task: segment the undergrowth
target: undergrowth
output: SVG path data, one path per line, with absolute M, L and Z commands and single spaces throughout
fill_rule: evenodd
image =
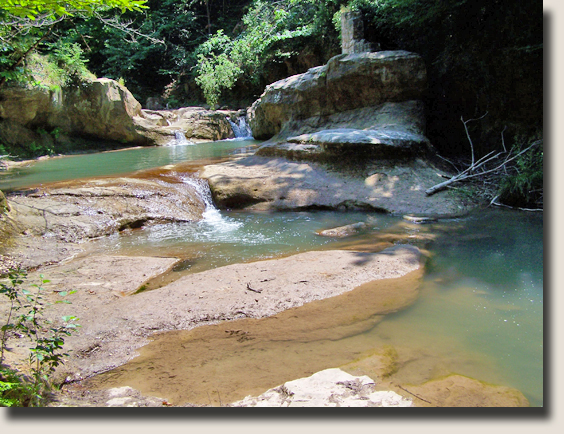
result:
M 60 322 L 54 323 L 45 318 L 45 311 L 50 305 L 45 299 L 43 285 L 50 282 L 42 277 L 39 284 L 26 285 L 27 272 L 20 269 L 10 269 L 5 280 L 0 282 L 0 294 L 4 296 L 7 303 L 7 310 L 6 321 L 0 329 L 0 406 L 11 407 L 18 407 L 41 406 L 45 404 L 47 395 L 53 386 L 51 378 L 57 367 L 64 363 L 64 358 L 69 355 L 63 351 L 64 339 L 74 333 L 79 325 L 75 322 L 79 319 L 74 316 L 62 316 Z M 11 338 L 27 339 L 30 343 L 28 358 L 28 372 L 12 368 L 5 363 L 5 356 L 9 350 L 7 341 Z M 63 297 L 73 293 L 74 291 L 57 293 Z M 54 303 L 71 303 L 63 298 Z

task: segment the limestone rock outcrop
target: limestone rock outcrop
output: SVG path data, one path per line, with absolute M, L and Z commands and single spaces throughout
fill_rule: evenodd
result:
M 141 105 L 126 87 L 111 79 L 101 78 L 89 81 L 85 81 L 74 87 L 61 89 L 55 91 L 44 88 L 11 87 L 0 91 L 0 141 L 11 146 L 28 145 L 33 142 L 48 149 L 57 140 L 71 141 L 75 138 L 86 138 L 132 145 L 166 145 L 177 138 L 180 133 L 184 139 L 199 141 L 212 141 L 233 137 L 233 132 L 226 116 L 236 116 L 239 112 L 223 111 L 212 111 L 199 107 L 184 108 L 176 110 L 143 110 Z M 56 129 L 58 133 L 52 134 L 47 133 Z
M 205 204 L 193 186 L 172 179 L 168 182 L 164 179 L 156 180 L 137 178 L 109 178 L 83 181 L 63 182 L 46 187 L 42 187 L 22 195 L 13 195 L 8 198 L 8 203 L 11 209 L 8 215 L 16 224 L 16 230 L 25 235 L 41 236 L 67 242 L 80 242 L 88 239 L 111 234 L 124 229 L 137 228 L 154 223 L 200 220 L 205 209 Z
M 133 117 L 141 114 L 141 106 L 129 91 L 114 80 L 101 78 L 95 80 L 82 82 L 79 86 L 56 91 L 43 88 L 32 88 L 14 87 L 5 89 L 0 92 L 0 119 L 1 117 L 0 137 L 3 141 L 13 145 L 29 140 L 45 141 L 39 131 L 58 129 L 65 134 L 142 145 L 149 144 L 147 138 L 140 134 L 133 121 Z
M 388 157 L 396 152 L 414 154 L 427 151 L 429 142 L 425 135 L 424 107 L 422 102 L 427 86 L 426 70 L 423 60 L 419 55 L 404 51 L 381 51 L 337 55 L 329 60 L 327 64 L 271 84 L 248 111 L 249 122 L 255 138 L 269 140 L 256 154 L 261 155 L 279 155 L 284 154 L 299 158 L 315 159 L 321 154 L 332 153 L 337 155 L 355 146 L 355 153 L 363 149 L 375 153 L 374 157 Z
M 235 137 L 227 117 L 237 118 L 238 112 L 234 111 L 217 111 L 207 110 L 202 107 L 186 107 L 174 110 L 143 110 L 133 118 L 135 125 L 146 138 L 158 145 L 180 142 L 185 140 L 194 142 L 222 140 Z
M 287 382 L 256 397 L 249 396 L 242 400 L 231 404 L 232 407 L 412 407 L 412 399 L 405 398 L 392 391 L 377 391 L 375 382 L 367 376 L 353 376 L 337 368 L 331 368 L 316 373 L 311 376 Z

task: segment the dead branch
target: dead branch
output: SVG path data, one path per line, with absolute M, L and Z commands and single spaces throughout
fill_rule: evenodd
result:
M 154 44 L 159 44 L 166 45 L 164 40 L 155 38 L 149 35 L 143 33 L 137 29 L 131 27 L 134 21 L 127 21 L 125 22 L 120 20 L 119 17 L 106 18 L 99 14 L 95 12 L 95 17 L 104 24 L 108 26 L 121 31 L 128 35 L 131 39 L 130 42 L 137 43 L 136 37 L 140 37 L 144 38 L 148 40 Z
M 474 153 L 474 147 L 467 126 L 468 122 L 481 119 L 488 113 L 477 119 L 473 119 L 466 121 L 461 117 L 469 142 L 471 150 L 471 164 L 465 169 L 457 174 L 446 180 L 429 188 L 425 192 L 427 196 L 431 195 L 446 188 L 454 183 L 472 179 L 478 177 L 485 177 L 485 175 L 494 175 L 503 170 L 506 174 L 508 165 L 517 158 L 528 151 L 532 148 L 542 143 L 542 139 L 534 142 L 526 148 L 513 155 L 513 148 L 508 152 L 505 146 L 504 134 L 505 127 L 501 134 L 503 151 L 496 153 L 493 151 L 476 160 Z M 503 161 L 494 167 L 489 169 L 485 168 L 487 164 L 499 159 L 504 156 Z

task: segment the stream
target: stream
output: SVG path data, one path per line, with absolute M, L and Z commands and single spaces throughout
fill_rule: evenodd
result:
M 142 350 L 142 355 L 115 372 L 110 371 L 102 381 L 118 382 L 127 377 L 134 388 L 138 383 L 126 372 L 128 364 L 146 378 L 147 363 L 160 366 L 164 370 L 177 368 L 159 364 L 158 354 L 180 342 L 195 359 L 187 363 L 187 370 L 176 374 L 199 379 L 217 377 L 216 383 L 208 390 L 216 390 L 220 381 L 225 387 L 224 400 L 236 389 L 244 394 L 258 391 L 327 367 L 337 367 L 352 362 L 358 355 L 386 345 L 413 356 L 414 363 L 399 370 L 397 380 L 413 384 L 451 372 L 520 390 L 533 406 L 543 406 L 543 214 L 494 209 L 482 210 L 463 217 L 423 225 L 406 222 L 402 217 L 362 212 L 302 212 L 258 213 L 216 210 L 210 199 L 203 220 L 197 223 L 179 223 L 156 225 L 117 234 L 92 242 L 92 249 L 115 254 L 168 256 L 181 258 L 181 262 L 170 272 L 151 283 L 146 290 L 155 290 L 183 275 L 239 262 L 247 262 L 284 256 L 315 249 L 369 249 L 391 235 L 402 242 L 418 243 L 418 234 L 434 240 L 424 245 L 428 255 L 424 277 L 417 302 L 403 311 L 386 316 L 384 320 L 370 327 L 359 327 L 359 332 L 337 339 L 326 336 L 309 339 L 297 338 L 273 339 L 277 329 L 268 325 L 268 320 L 255 320 L 264 337 L 235 350 L 228 345 L 206 345 L 209 362 L 198 364 L 198 353 L 187 341 L 201 339 L 182 332 L 158 339 Z M 54 158 L 36 162 L 0 176 L 0 189 L 6 192 L 63 180 L 103 176 L 114 176 L 189 161 L 194 164 L 191 170 L 253 149 L 259 142 L 248 140 L 225 140 L 220 142 L 135 149 Z M 360 221 L 369 222 L 368 227 L 355 236 L 342 240 L 318 236 L 317 231 Z M 253 376 L 242 373 L 241 362 L 253 359 L 267 366 L 253 385 Z M 196 333 L 206 334 L 208 341 L 226 332 L 219 326 L 206 326 Z M 303 306 L 305 319 L 311 307 Z M 208 194 L 203 185 L 202 196 Z M 196 383 L 185 386 L 196 388 Z

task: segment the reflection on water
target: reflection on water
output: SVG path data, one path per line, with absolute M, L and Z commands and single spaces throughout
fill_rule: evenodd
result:
M 187 369 L 182 375 L 189 375 L 199 384 L 190 396 L 194 399 L 217 389 L 226 396 L 236 396 L 237 390 L 255 393 L 289 380 L 312 373 L 325 367 L 345 365 L 363 355 L 389 346 L 399 353 L 400 367 L 393 381 L 416 384 L 454 372 L 494 384 L 506 385 L 521 390 L 534 406 L 543 406 L 543 214 L 527 214 L 504 211 L 482 211 L 468 217 L 421 225 L 413 224 L 392 216 L 333 212 L 260 214 L 218 212 L 213 217 L 196 224 L 182 224 L 143 229 L 126 236 L 114 237 L 115 249 L 130 254 L 141 254 L 150 246 L 154 254 L 178 256 L 186 260 L 172 275 L 199 271 L 231 263 L 263 259 L 314 249 L 341 248 L 376 250 L 397 243 L 413 243 L 427 250 L 429 257 L 419 299 L 408 309 L 372 323 L 360 315 L 354 332 L 338 337 L 334 332 L 336 326 L 306 343 L 299 339 L 277 339 L 274 327 L 268 335 L 268 320 L 257 320 L 253 328 L 267 334 L 255 342 L 238 343 L 225 341 L 226 327 L 244 327 L 232 323 L 228 326 L 208 326 L 197 332 L 208 336 L 203 341 L 194 334 L 164 335 L 138 359 L 110 376 L 118 384 L 135 384 L 143 390 L 156 390 L 138 383 L 150 367 L 169 372 Z M 315 235 L 315 231 L 366 220 L 371 223 L 366 231 L 344 241 L 337 241 Z M 175 342 L 181 342 L 181 348 L 192 348 L 190 361 L 180 357 L 178 367 L 167 366 L 156 354 L 183 351 Z M 184 398 L 175 379 L 168 383 L 159 375 L 176 399 Z M 251 373 L 241 373 L 242 363 L 250 360 L 261 360 L 252 364 Z M 360 303 L 351 298 L 347 308 L 354 312 Z M 205 343 L 206 355 L 194 349 Z M 291 363 L 299 363 L 300 369 L 290 369 Z M 328 309 L 332 301 L 319 301 Z M 134 369 L 140 376 L 133 375 L 127 369 Z

